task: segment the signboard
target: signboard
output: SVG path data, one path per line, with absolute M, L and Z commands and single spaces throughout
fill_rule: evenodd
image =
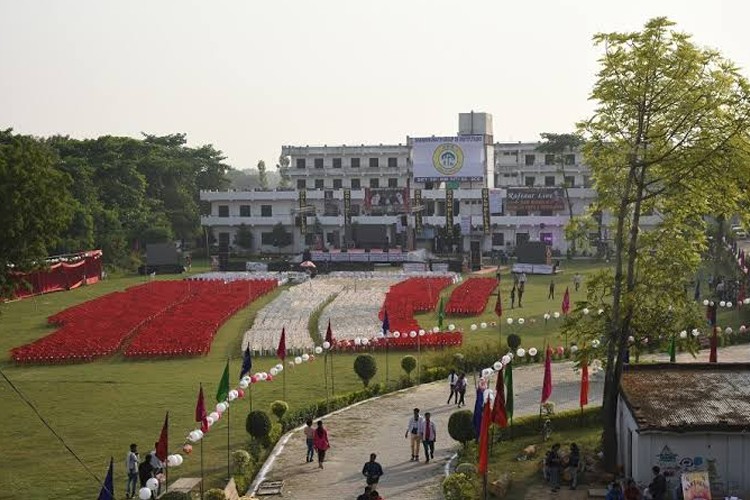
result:
M 483 227 L 483 232 L 485 235 L 489 235 L 491 230 L 490 207 L 489 194 L 489 188 L 482 188 L 482 205 Z
M 557 211 L 565 209 L 564 193 L 562 188 L 507 188 L 506 211 L 517 211 L 521 210 L 532 211 L 539 211 L 546 210 Z
M 495 189 L 489 191 L 489 209 L 491 215 L 503 215 L 503 198 L 501 190 Z
M 307 233 L 307 216 L 305 212 L 300 212 L 300 226 L 301 234 L 304 235 Z M 302 210 L 306 207 L 307 203 L 306 196 L 306 190 L 300 190 L 298 194 L 299 204 L 299 209 Z
M 709 481 L 709 475 L 708 471 L 693 471 L 691 472 L 684 472 L 681 476 L 681 482 L 684 500 L 710 500 L 712 499 Z
M 414 180 L 418 182 L 457 181 L 482 181 L 484 177 L 485 151 L 483 135 L 469 135 L 467 136 L 414 138 L 412 145 Z
M 409 211 L 409 192 L 408 188 L 365 188 L 365 195 L 363 207 L 363 212 L 368 215 L 391 215 L 402 214 Z
M 343 193 L 344 217 L 344 222 L 345 226 L 351 225 L 352 210 L 351 209 L 351 189 L 344 189 Z
M 418 235 L 422 232 L 423 222 L 423 218 L 422 211 L 420 210 L 415 213 L 415 230 Z M 422 196 L 421 189 L 414 189 L 414 203 L 416 207 L 422 207 Z
M 461 234 L 465 235 L 469 235 L 471 232 L 471 216 L 461 216 L 460 223 Z
M 453 190 L 449 189 L 446 189 L 446 206 L 445 210 L 446 218 L 446 228 L 453 228 L 454 224 L 453 217 L 453 208 L 454 204 L 453 195 Z
M 333 198 L 334 192 L 329 190 L 324 191 L 324 216 L 340 216 L 340 210 L 339 201 Z

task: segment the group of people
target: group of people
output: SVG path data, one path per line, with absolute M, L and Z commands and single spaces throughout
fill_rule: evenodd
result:
M 453 368 L 450 372 L 448 379 L 450 387 L 450 392 L 448 400 L 446 404 L 452 404 L 451 402 L 452 398 L 459 408 L 465 405 L 465 396 L 467 385 L 466 374 L 462 372 L 459 375 Z
M 582 465 L 580 450 L 576 443 L 571 443 L 569 453 L 565 459 L 560 455 L 561 444 L 555 443 L 547 453 L 544 460 L 544 467 L 543 469 L 544 479 L 549 482 L 552 492 L 559 491 L 562 471 L 566 471 L 570 479 L 570 490 L 577 489 L 579 473 Z
M 159 489 L 155 492 L 155 496 L 159 495 L 161 488 L 161 476 L 164 471 L 164 465 L 158 457 L 156 453 L 156 447 L 158 443 L 155 443 L 154 450 L 147 454 L 142 462 L 140 461 L 137 444 L 132 443 L 126 458 L 126 465 L 127 477 L 125 498 L 135 498 L 137 493 L 138 483 L 142 489 L 147 486 L 147 481 L 152 478 L 157 478 L 159 481 Z
M 652 500 L 665 500 L 667 492 L 667 482 L 665 477 L 661 472 L 658 466 L 652 467 L 653 479 L 646 489 L 647 497 L 641 492 L 641 490 L 632 478 L 629 478 L 624 481 L 624 485 L 617 481 L 610 484 L 606 496 L 606 500 L 642 500 L 649 497 Z M 681 485 L 678 485 L 673 498 L 681 500 L 683 498 Z
M 325 456 L 327 451 L 330 447 L 327 430 L 324 428 L 322 420 L 317 422 L 317 427 L 313 429 L 313 421 L 308 418 L 304 431 L 307 446 L 306 461 L 308 463 L 313 463 L 315 452 L 317 452 L 318 462 L 318 467 L 322 470 L 324 467 L 323 463 L 325 460 Z
M 410 439 L 411 455 L 410 461 L 420 462 L 420 444 L 424 449 L 425 459 L 425 463 L 429 463 L 431 459 L 434 459 L 434 446 L 436 438 L 436 427 L 434 421 L 431 420 L 431 413 L 425 412 L 424 417 L 420 416 L 420 408 L 414 408 L 412 417 L 408 421 L 405 437 Z

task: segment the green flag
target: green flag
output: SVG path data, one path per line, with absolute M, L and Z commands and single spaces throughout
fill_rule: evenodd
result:
M 512 362 L 504 366 L 504 376 L 506 387 L 506 400 L 505 405 L 506 413 L 512 423 L 514 401 L 513 384 Z
M 221 379 L 216 396 L 217 402 L 223 402 L 227 400 L 229 391 L 229 362 L 228 359 Z
M 442 332 L 443 327 L 443 323 L 445 315 L 444 310 L 444 304 L 443 299 L 441 296 L 439 304 L 438 317 L 438 326 Z
M 670 342 L 668 351 L 670 358 L 670 362 L 672 363 L 676 362 L 676 350 L 675 339 L 675 335 L 672 335 Z

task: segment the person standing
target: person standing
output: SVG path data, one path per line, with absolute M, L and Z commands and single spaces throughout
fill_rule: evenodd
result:
M 560 444 L 556 443 L 552 447 L 547 453 L 545 460 L 545 466 L 547 470 L 548 477 L 552 491 L 555 492 L 560 489 L 560 473 L 561 461 L 559 453 Z
M 126 460 L 126 467 L 127 477 L 125 498 L 135 498 L 138 483 L 139 459 L 136 444 L 130 444 L 130 450 L 127 455 Z
M 605 500 L 624 500 L 623 492 L 621 488 L 620 483 L 615 481 L 616 482 L 611 483 L 606 495 Z
M 465 373 L 461 373 L 456 383 L 456 390 L 458 393 L 458 402 L 457 407 L 459 408 L 465 405 L 465 396 L 467 385 L 466 376 L 465 378 Z
M 410 417 L 405 434 L 405 438 L 409 438 L 410 442 L 411 456 L 410 461 L 419 461 L 420 438 L 419 437 L 419 426 L 422 419 L 421 417 L 419 408 L 414 408 L 412 417 Z
M 424 419 L 420 424 L 419 434 L 424 448 L 426 460 L 425 463 L 429 463 L 430 459 L 434 459 L 434 445 L 436 438 L 436 427 L 433 421 L 431 421 L 431 414 L 426 411 Z
M 139 465 L 138 469 L 138 473 L 141 489 L 147 486 L 147 481 L 154 477 L 154 471 L 153 467 L 151 463 L 151 454 L 147 454 L 143 462 Z
M 576 443 L 571 443 L 570 448 L 569 460 L 567 470 L 570 476 L 571 484 L 569 489 L 574 490 L 578 487 L 577 486 L 578 477 L 580 461 L 580 451 Z
M 652 466 L 652 472 L 654 477 L 648 487 L 648 490 L 653 500 L 664 500 L 666 494 L 667 488 L 666 479 L 664 475 L 660 473 L 660 468 L 657 466 Z
M 152 473 L 155 478 L 159 479 L 159 485 L 157 491 L 155 492 L 155 496 L 159 496 L 161 492 L 161 487 L 162 479 L 160 475 L 164 473 L 164 464 L 159 458 L 156 453 L 156 449 L 158 448 L 158 441 L 154 446 L 154 450 L 149 453 L 151 457 L 150 462 L 153 469 Z
M 555 283 L 554 279 L 551 279 L 550 282 L 549 287 L 548 300 L 556 298 L 555 297 Z
M 318 461 L 320 470 L 324 468 L 323 463 L 325 460 L 325 456 L 327 451 L 330 447 L 327 430 L 323 426 L 323 421 L 317 421 L 317 427 L 314 432 L 313 443 L 314 447 L 318 454 Z
M 306 427 L 304 428 L 304 432 L 306 439 L 307 450 L 306 455 L 306 463 L 311 463 L 314 459 L 314 435 L 313 422 L 311 418 L 306 421 Z
M 514 285 L 510 292 L 511 308 L 512 309 L 514 308 L 515 304 L 516 293 L 516 289 L 515 285 Z
M 573 280 L 574 284 L 574 288 L 576 292 L 579 291 L 580 286 L 582 281 L 582 276 L 577 272 L 574 276 Z
M 458 379 L 458 375 L 456 373 L 455 369 L 451 369 L 448 379 L 450 387 L 450 392 L 447 404 L 451 404 L 451 399 L 454 399 L 457 403 L 458 397 L 455 386 Z
M 522 308 L 522 300 L 523 294 L 525 290 L 525 281 L 523 281 L 519 283 L 518 292 L 518 304 L 519 308 Z
M 379 478 L 383 475 L 383 471 L 382 467 L 376 460 L 376 454 L 371 452 L 370 456 L 370 460 L 363 465 L 362 474 L 365 476 L 367 485 L 373 487 L 379 483 Z

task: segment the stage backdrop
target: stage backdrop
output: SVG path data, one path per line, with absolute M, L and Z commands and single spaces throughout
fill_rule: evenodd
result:
M 16 274 L 13 279 L 20 284 L 15 293 L 15 298 L 25 298 L 35 295 L 73 289 L 85 284 L 93 284 L 99 281 L 102 272 L 101 249 L 75 254 L 55 257 L 47 260 L 47 269 L 25 274 Z
M 482 181 L 484 177 L 484 167 L 485 159 L 484 136 L 478 135 L 470 136 L 413 138 L 413 163 L 414 181 L 419 182 L 462 181 Z

